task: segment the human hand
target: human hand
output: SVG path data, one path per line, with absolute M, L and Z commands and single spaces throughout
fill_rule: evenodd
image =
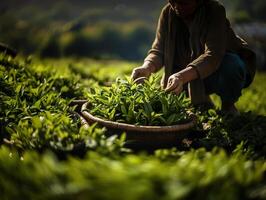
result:
M 179 74 L 177 73 L 172 75 L 168 78 L 168 82 L 165 90 L 167 92 L 172 92 L 177 95 L 178 95 L 182 92 L 183 88 L 183 84 L 184 84 L 182 76 Z
M 149 77 L 152 73 L 153 71 L 153 67 L 150 65 L 146 63 L 145 63 L 141 66 L 133 69 L 131 76 L 132 79 L 137 83 L 143 83 L 145 79 Z

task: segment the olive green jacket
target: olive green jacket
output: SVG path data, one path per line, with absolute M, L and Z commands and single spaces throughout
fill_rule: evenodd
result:
M 236 35 L 232 29 L 229 21 L 227 20 L 224 6 L 217 1 L 213 0 L 207 0 L 206 5 L 206 20 L 205 27 L 199 27 L 203 30 L 206 30 L 206 34 L 200 38 L 200 43 L 202 46 L 202 52 L 195 59 L 191 59 L 187 66 L 195 67 L 199 76 L 198 80 L 194 80 L 189 83 L 189 94 L 193 104 L 205 103 L 204 102 L 206 98 L 205 89 L 203 82 L 203 80 L 217 70 L 226 52 L 231 52 L 236 53 L 245 61 L 249 74 L 246 87 L 251 83 L 254 77 L 256 69 L 255 70 L 256 62 L 255 53 L 249 49 L 248 44 L 242 39 Z M 162 79 L 162 86 L 166 88 L 168 77 L 172 74 L 176 57 L 175 51 L 182 51 L 181 47 L 176 45 L 177 37 L 183 30 L 177 30 L 181 19 L 174 11 L 169 3 L 162 10 L 157 27 L 156 36 L 148 55 L 145 59 L 145 61 L 149 61 L 153 63 L 157 70 L 158 70 L 164 67 L 164 75 Z M 175 18 L 179 18 L 179 20 L 172 20 Z

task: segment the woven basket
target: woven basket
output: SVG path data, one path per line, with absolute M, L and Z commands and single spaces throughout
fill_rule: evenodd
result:
M 126 131 L 127 137 L 127 142 L 130 147 L 140 146 L 155 147 L 155 148 L 160 147 L 166 147 L 175 146 L 179 144 L 187 135 L 191 129 L 195 126 L 196 122 L 196 117 L 193 113 L 189 114 L 192 119 L 187 123 L 177 125 L 165 126 L 151 126 L 135 125 L 129 124 L 110 121 L 99 118 L 94 116 L 88 112 L 90 104 L 88 102 L 82 105 L 81 112 L 82 116 L 86 119 L 89 124 L 92 124 L 96 122 L 101 125 L 107 128 L 107 135 L 120 134 Z

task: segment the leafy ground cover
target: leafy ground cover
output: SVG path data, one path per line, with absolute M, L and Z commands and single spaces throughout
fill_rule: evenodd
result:
M 81 120 L 69 103 L 74 99 L 85 99 L 87 94 L 100 87 L 110 85 L 118 76 L 129 75 L 132 68 L 138 64 L 120 61 L 66 60 L 34 60 L 22 58 L 14 59 L 2 54 L 0 60 L 0 180 L 0 189 L 1 199 L 173 199 L 265 199 L 266 171 L 266 140 L 265 136 L 266 124 L 265 84 L 262 84 L 266 75 L 259 72 L 253 85 L 245 91 L 239 102 L 238 106 L 242 112 L 240 116 L 235 118 L 221 117 L 215 109 L 205 111 L 197 110 L 198 124 L 188 137 L 182 149 L 176 148 L 158 150 L 152 153 L 143 152 L 135 153 L 124 147 L 126 135 L 106 137 L 104 128 L 95 125 L 91 127 L 81 126 Z M 219 107 L 217 97 L 213 96 L 215 103 Z

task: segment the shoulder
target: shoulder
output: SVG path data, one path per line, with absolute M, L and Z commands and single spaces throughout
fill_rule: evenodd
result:
M 170 12 L 171 12 L 172 7 L 171 7 L 170 3 L 168 3 L 162 8 L 161 13 L 161 15 L 166 15 Z
M 168 3 L 162 8 L 159 19 L 162 21 L 167 21 L 167 20 L 173 11 L 173 10 L 170 4 Z

